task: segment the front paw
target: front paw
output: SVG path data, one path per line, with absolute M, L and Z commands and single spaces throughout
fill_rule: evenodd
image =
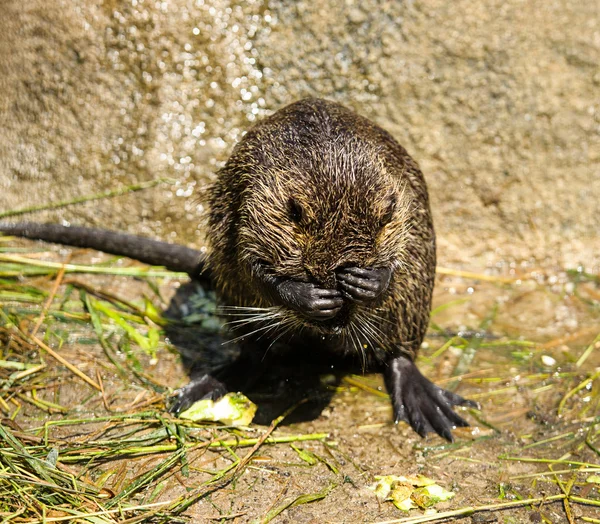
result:
M 338 281 L 341 289 L 348 298 L 359 304 L 363 304 L 374 301 L 381 296 L 384 291 L 388 288 L 391 278 L 391 270 L 388 268 L 343 268 L 337 275 Z
M 343 304 L 343 299 L 340 291 L 333 289 L 323 289 L 318 287 L 311 283 L 288 280 L 280 284 L 278 288 L 279 294 L 284 303 L 291 308 L 314 320 L 326 320 L 335 317 L 339 312 Z
M 465 427 L 469 425 L 466 421 L 453 411 L 453 406 L 463 405 L 476 408 L 480 408 L 477 403 L 466 399 L 452 392 L 443 389 L 435 385 L 422 375 L 414 363 L 407 358 L 402 356 L 393 359 L 389 362 L 385 374 L 386 385 L 392 401 L 395 422 L 405 421 L 423 438 L 428 432 L 435 432 L 452 443 L 453 439 L 451 430 L 457 427 Z

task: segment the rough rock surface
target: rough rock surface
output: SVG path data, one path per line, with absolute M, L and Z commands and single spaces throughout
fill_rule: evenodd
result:
M 174 0 L 170 2 L 128 1 L 6 0 L 2 3 L 0 43 L 0 211 L 96 193 L 116 186 L 166 176 L 177 182 L 135 194 L 26 217 L 94 224 L 200 245 L 201 187 L 210 180 L 244 130 L 257 118 L 306 95 L 330 98 L 352 107 L 389 130 L 420 162 L 430 186 L 440 244 L 440 262 L 465 265 L 534 258 L 541 263 L 571 266 L 581 264 L 597 272 L 600 261 L 598 218 L 600 211 L 600 16 L 599 3 L 556 0 L 541 3 L 516 0 L 379 2 L 375 0 L 337 2 L 281 1 Z

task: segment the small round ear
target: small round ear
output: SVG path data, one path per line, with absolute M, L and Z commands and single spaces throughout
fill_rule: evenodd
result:
M 300 223 L 302 221 L 304 214 L 302 207 L 298 201 L 294 197 L 290 197 L 288 201 L 288 210 L 289 216 L 292 221 L 296 223 Z

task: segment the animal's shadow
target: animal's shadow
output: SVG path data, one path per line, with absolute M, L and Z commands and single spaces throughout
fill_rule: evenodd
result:
M 332 361 L 316 348 L 296 347 L 288 351 L 262 350 L 262 354 L 254 354 L 255 365 L 247 365 L 238 343 L 228 341 L 235 337 L 216 313 L 214 293 L 204 284 L 193 281 L 180 286 L 164 314 L 171 321 L 166 328 L 166 335 L 180 354 L 184 366 L 192 381 L 206 374 L 214 375 L 227 386 L 228 391 L 241 391 L 257 405 L 257 412 L 254 421 L 259 424 L 267 424 L 293 406 L 299 404 L 283 422 L 288 424 L 317 418 L 329 403 L 344 373 L 338 366 L 339 362 Z

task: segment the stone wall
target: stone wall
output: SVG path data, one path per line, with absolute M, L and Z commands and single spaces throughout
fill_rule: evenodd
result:
M 444 0 L 382 2 L 373 0 L 315 2 L 198 0 L 194 1 L 4 0 L 0 44 L 0 211 L 105 191 L 109 188 L 166 176 L 176 181 L 145 192 L 34 215 L 25 218 L 99 225 L 200 245 L 201 188 L 209 182 L 245 129 L 257 119 L 298 98 L 317 95 L 344 103 L 388 129 L 420 163 L 429 182 L 440 244 L 440 263 L 465 265 L 535 258 L 540 264 L 583 265 L 597 272 L 600 261 L 600 30 L 600 12 L 595 2 L 497 0 L 448 2 Z

